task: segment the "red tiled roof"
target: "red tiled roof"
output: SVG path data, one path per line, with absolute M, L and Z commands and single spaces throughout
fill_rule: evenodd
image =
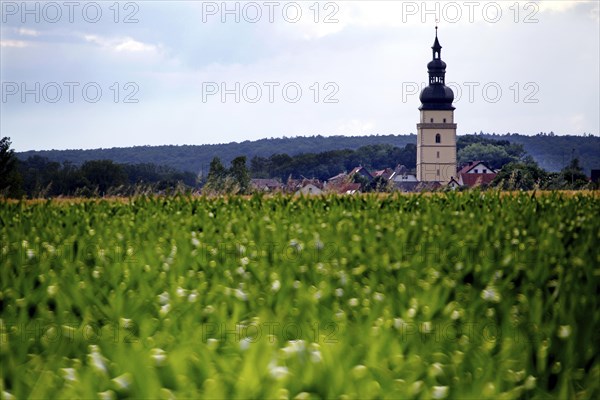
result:
M 389 180 L 394 174 L 394 170 L 391 169 L 391 168 L 387 168 L 383 170 L 376 171 L 371 175 L 374 177 L 376 177 L 383 176 L 384 178 Z
M 483 184 L 488 184 L 493 181 L 497 174 L 493 173 L 492 174 L 488 173 L 484 174 L 480 173 L 477 174 L 473 173 L 462 173 L 461 176 L 463 185 L 471 187 Z
M 360 190 L 362 184 L 358 183 L 346 183 L 341 185 L 340 185 L 333 188 L 334 191 L 341 194 L 347 193 L 349 191 L 356 191 Z
M 346 185 L 343 187 L 344 192 L 352 191 L 356 191 L 360 190 L 361 186 L 361 184 L 359 183 L 350 183 Z

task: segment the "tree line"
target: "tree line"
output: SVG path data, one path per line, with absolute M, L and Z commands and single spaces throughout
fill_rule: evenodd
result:
M 80 167 L 68 161 L 61 163 L 36 155 L 23 160 L 18 160 L 10 146 L 11 142 L 7 136 L 0 140 L 0 194 L 9 197 L 25 197 L 81 196 L 86 197 L 110 195 L 129 195 L 137 193 L 158 193 L 191 190 L 197 186 L 197 175 L 191 172 L 182 172 L 170 167 L 157 165 L 149 163 L 131 164 L 122 164 L 109 160 L 96 160 L 86 161 Z
M 253 157 L 250 161 L 250 173 L 253 178 L 277 178 L 285 182 L 290 177 L 295 179 L 308 178 L 316 178 L 323 181 L 342 172 L 351 170 L 357 166 L 363 166 L 370 170 L 378 170 L 395 167 L 399 164 L 404 165 L 410 169 L 416 168 L 416 145 L 411 143 L 402 148 L 386 144 L 367 145 L 354 150 L 349 149 L 328 151 L 317 153 L 306 153 L 293 156 L 286 154 L 275 154 L 269 157 Z
M 266 157 L 256 156 L 251 159 L 248 168 L 245 155 L 233 158 L 230 168 L 226 168 L 219 157 L 212 158 L 207 176 L 166 166 L 149 163 L 127 164 L 106 160 L 89 160 L 79 166 L 67 161 L 60 163 L 38 155 L 31 156 L 24 160 L 17 159 L 8 137 L 0 140 L 0 196 L 11 197 L 85 196 L 128 195 L 139 193 L 163 193 L 199 190 L 209 194 L 232 193 L 246 194 L 251 192 L 251 178 L 274 178 L 286 183 L 288 179 L 314 178 L 324 181 L 340 173 L 349 171 L 358 166 L 363 166 L 372 171 L 403 165 L 410 170 L 416 168 L 416 145 L 409 143 L 402 148 L 386 144 L 367 145 L 354 150 L 350 149 L 291 155 L 280 153 Z M 559 172 L 549 172 L 540 167 L 537 163 L 525 150 L 523 145 L 506 140 L 497 140 L 481 135 L 459 136 L 457 143 L 457 155 L 459 164 L 469 161 L 484 161 L 493 168 L 502 170 L 489 186 L 510 190 L 555 189 L 569 189 L 573 190 L 592 187 L 578 159 L 573 157 Z M 380 191 L 390 189 L 384 182 L 357 182 L 371 191 Z
M 532 190 L 536 189 L 545 190 L 567 190 L 598 189 L 598 184 L 591 183 L 587 176 L 583 171 L 578 158 L 573 159 L 559 172 L 549 172 L 540 167 L 531 157 L 527 157 L 524 161 L 512 162 L 503 166 L 494 180 L 488 186 L 506 190 Z

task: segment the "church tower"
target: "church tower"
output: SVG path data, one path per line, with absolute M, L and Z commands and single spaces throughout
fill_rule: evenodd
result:
M 420 113 L 420 121 L 417 125 L 417 180 L 424 182 L 439 182 L 446 185 L 457 173 L 456 140 L 456 132 L 457 126 L 454 122 L 454 108 L 452 104 L 454 97 L 453 91 L 445 85 L 446 63 L 441 60 L 441 46 L 438 39 L 436 26 L 436 37 L 432 47 L 433 55 L 433 60 L 428 63 L 429 85 L 423 89 L 420 95 L 421 107 L 419 107 Z

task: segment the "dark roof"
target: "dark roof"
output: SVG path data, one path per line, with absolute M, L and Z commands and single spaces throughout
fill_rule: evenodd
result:
M 459 185 L 460 185 L 460 184 L 457 179 L 456 179 L 453 175 L 448 183 L 449 186 L 452 182 L 453 182 Z
M 436 33 L 435 34 L 435 40 L 433 45 L 432 48 L 435 52 L 436 50 L 438 51 L 442 49 L 442 47 L 439 42 L 437 34 L 438 32 L 438 28 L 436 25 L 435 29 Z
M 471 161 L 463 166 L 458 172 L 458 177 L 459 175 L 468 173 L 471 170 L 480 165 L 484 165 L 488 170 L 493 171 L 489 173 L 491 174 L 495 174 L 495 170 L 488 165 L 488 164 L 483 161 Z
M 442 47 L 439 42 L 437 35 L 437 26 L 436 28 L 436 35 L 434 43 L 432 47 L 433 53 L 433 59 L 428 63 L 429 85 L 423 89 L 420 95 L 421 106 L 419 110 L 455 110 L 452 104 L 454 100 L 454 94 L 452 90 L 445 85 L 446 63 L 441 60 L 441 51 Z
M 442 47 L 439 42 L 437 35 L 437 27 L 436 29 L 436 35 L 434 43 L 432 47 L 433 50 L 437 50 L 438 51 L 442 49 Z
M 365 174 L 369 177 L 372 178 L 373 176 L 367 169 L 361 166 L 357 167 L 356 167 L 348 174 L 351 178 L 354 174 L 359 173 L 361 173 L 362 175 L 366 175 Z
M 431 84 L 424 88 L 420 95 L 420 100 L 422 104 L 420 108 L 422 110 L 453 110 L 456 108 L 452 105 L 454 98 L 454 94 L 452 89 L 442 84 Z
M 409 172 L 407 167 L 401 164 L 398 164 L 395 169 L 396 174 L 401 175 L 407 174 Z

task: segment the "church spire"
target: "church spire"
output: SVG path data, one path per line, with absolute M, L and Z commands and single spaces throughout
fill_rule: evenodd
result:
M 425 88 L 421 93 L 420 99 L 422 103 L 421 109 L 439 109 L 454 110 L 452 103 L 454 99 L 454 95 L 451 89 L 445 85 L 446 63 L 441 58 L 441 51 L 442 47 L 439 42 L 438 35 L 438 27 L 436 26 L 435 40 L 432 47 L 433 55 L 433 60 L 428 63 L 429 86 Z
M 436 24 L 435 31 L 436 31 L 434 45 L 432 46 L 433 54 L 433 58 L 434 60 L 439 59 L 437 60 L 441 59 L 441 51 L 442 47 L 439 42 L 438 37 L 438 27 Z

